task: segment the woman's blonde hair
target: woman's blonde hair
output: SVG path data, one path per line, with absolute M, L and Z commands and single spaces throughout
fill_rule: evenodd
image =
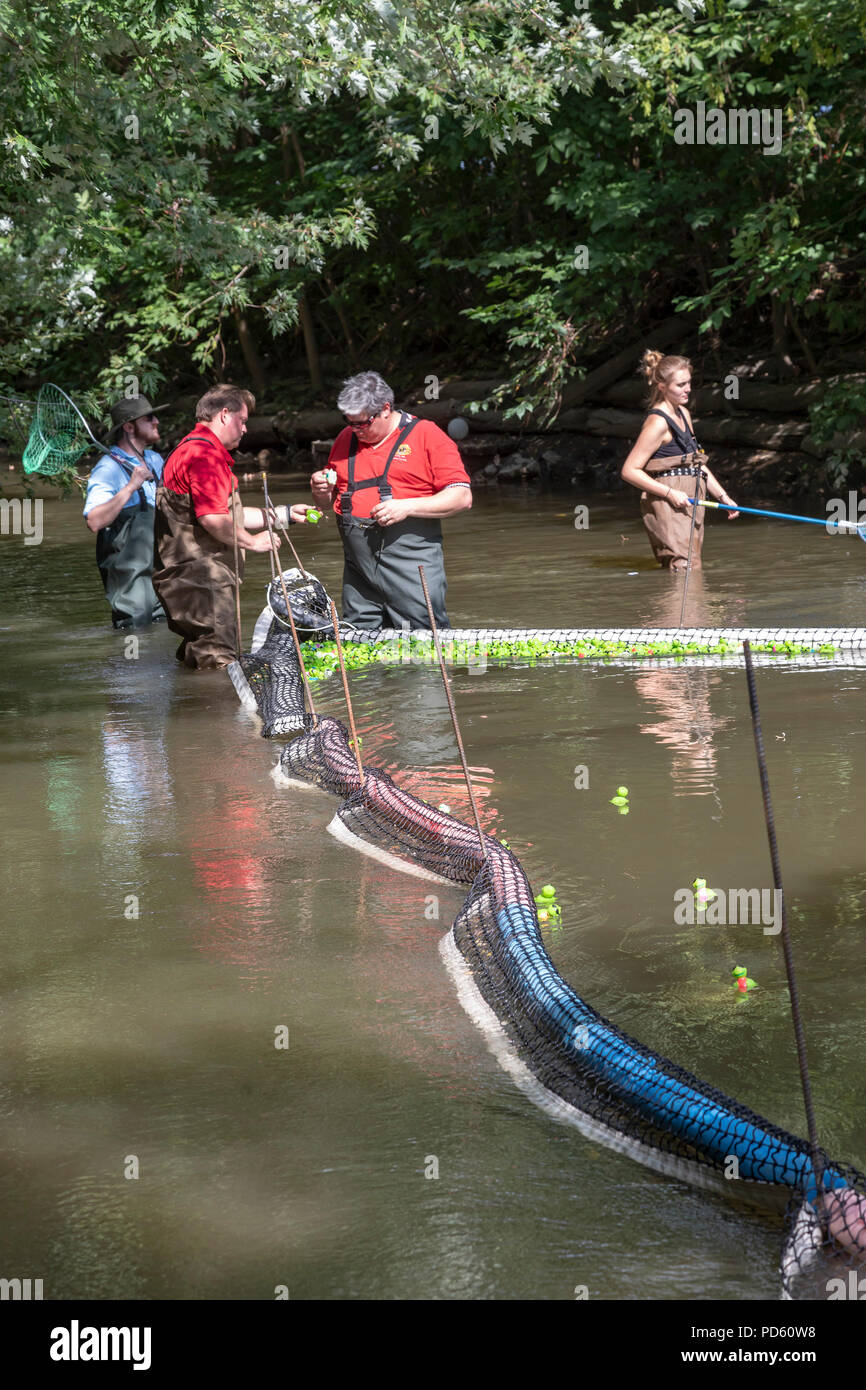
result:
M 650 388 L 648 404 L 653 407 L 663 396 L 662 388 L 676 373 L 685 369 L 692 371 L 692 365 L 689 359 L 675 355 L 665 355 L 657 350 L 647 349 L 642 356 L 639 369 L 646 378 Z

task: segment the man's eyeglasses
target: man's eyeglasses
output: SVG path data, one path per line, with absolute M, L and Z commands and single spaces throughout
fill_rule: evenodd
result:
M 367 428 L 382 412 L 382 408 L 376 412 L 363 420 L 352 420 L 349 416 L 344 413 L 343 418 L 353 429 L 357 430 Z
M 156 423 L 158 420 L 156 413 L 151 413 L 143 416 L 137 417 L 137 422 L 141 421 L 151 423 Z

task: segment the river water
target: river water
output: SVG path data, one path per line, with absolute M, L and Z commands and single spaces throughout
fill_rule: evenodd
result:
M 262 740 L 224 675 L 177 670 L 171 633 L 155 627 L 136 646 L 113 632 L 77 501 L 46 501 L 41 545 L 2 536 L 3 949 L 3 1165 L 0 1212 L 4 1276 L 43 1278 L 45 1298 L 193 1299 L 354 1298 L 570 1299 L 585 1285 L 591 1299 L 777 1299 L 781 1225 L 662 1177 L 554 1122 L 515 1089 L 462 1009 L 436 948 L 463 895 L 386 869 L 325 833 L 336 803 L 322 793 L 275 788 L 269 774 L 279 749 Z M 534 885 L 555 884 L 564 918 L 546 941 L 558 968 L 584 998 L 633 1035 L 784 1127 L 805 1130 L 778 938 L 758 925 L 677 925 L 674 894 L 698 876 L 723 889 L 772 886 L 742 666 L 659 668 L 650 663 L 473 669 L 455 673 L 455 694 L 487 830 L 507 836 Z M 866 1104 L 862 1059 L 866 862 L 863 847 L 864 670 L 855 664 L 804 667 L 780 660 L 757 675 L 821 1139 L 833 1156 L 866 1167 Z M 450 619 L 455 626 L 677 625 L 681 582 L 654 569 L 632 498 L 590 499 L 589 528 L 574 529 L 574 498 L 514 492 L 479 495 L 471 515 L 446 524 Z M 692 624 L 864 624 L 864 547 L 816 528 L 712 518 L 688 613 Z M 433 671 L 406 665 L 351 677 L 364 754 L 418 794 L 468 814 L 444 694 Z M 341 559 L 334 524 L 298 536 L 306 564 L 337 594 Z M 243 594 L 247 634 L 262 604 L 267 564 L 253 556 Z M 317 688 L 321 712 L 344 714 L 338 680 Z M 743 963 L 760 987 L 743 999 L 730 986 L 732 966 Z M 609 803 L 620 783 L 631 793 L 627 817 Z

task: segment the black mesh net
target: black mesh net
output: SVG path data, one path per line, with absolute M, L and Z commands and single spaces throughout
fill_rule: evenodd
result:
M 848 1183 L 829 1192 L 813 1193 L 808 1200 L 799 1194 L 791 1200 L 786 1213 L 786 1237 L 782 1253 L 781 1272 L 783 1296 L 792 1300 L 858 1301 L 866 1297 L 866 1176 L 850 1166 L 833 1165 Z
M 321 582 L 314 576 L 296 569 L 283 571 L 282 576 L 272 579 L 267 592 L 267 604 L 274 616 L 290 631 L 284 593 L 284 585 L 300 641 L 311 639 L 324 640 L 334 636 L 334 631 L 327 592 Z
M 274 622 L 264 642 L 255 653 L 243 654 L 240 664 L 255 698 L 263 723 L 262 736 L 267 738 L 293 736 L 307 727 L 309 717 L 305 712 L 304 688 L 298 655 L 291 631 Z
M 786 1298 L 855 1298 L 866 1257 L 866 1176 L 819 1153 L 817 1178 L 807 1142 L 791 1135 L 634 1040 L 581 1000 L 560 976 L 544 947 L 531 888 L 518 860 L 493 837 L 484 836 L 484 853 L 476 830 L 398 788 L 386 772 L 365 767 L 363 785 L 344 726 L 335 719 L 323 719 L 284 749 L 279 763 L 285 776 L 312 784 L 343 799 L 332 829 L 377 856 L 470 888 L 444 949 L 465 1005 L 513 1076 L 537 1101 L 600 1140 L 658 1170 L 739 1199 L 781 1210 L 789 1203 L 781 1272 Z

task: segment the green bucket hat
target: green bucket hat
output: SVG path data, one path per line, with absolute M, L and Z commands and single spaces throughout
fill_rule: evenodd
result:
M 112 434 L 118 431 L 124 423 L 131 422 L 158 412 L 167 408 L 167 406 L 153 407 L 147 398 L 143 396 L 136 396 L 129 398 L 124 398 L 117 402 L 111 407 L 110 414 L 112 422 Z

